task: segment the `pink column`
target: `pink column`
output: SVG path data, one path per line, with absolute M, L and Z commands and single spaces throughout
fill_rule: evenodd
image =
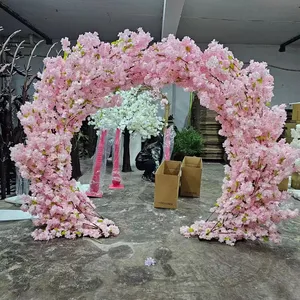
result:
M 164 142 L 163 146 L 164 156 L 164 160 L 170 160 L 173 151 L 174 145 L 174 141 L 176 134 L 175 130 L 173 125 L 168 128 L 165 129 L 164 136 Z
M 120 129 L 118 127 L 116 130 L 114 143 L 113 160 L 112 182 L 109 188 L 112 189 L 123 189 L 125 185 L 121 184 L 120 166 L 119 162 L 120 154 L 120 149 L 121 135 L 122 133 Z
M 171 149 L 170 151 L 171 145 L 171 132 L 170 128 L 169 128 L 165 130 L 164 143 L 163 152 L 164 150 L 164 160 L 170 160 L 171 156 Z
M 97 148 L 96 155 L 94 163 L 93 174 L 90 185 L 89 189 L 86 193 L 88 197 L 102 198 L 103 194 L 102 188 L 103 186 L 103 182 L 106 170 L 106 150 L 107 134 L 107 130 L 102 130 L 99 138 Z

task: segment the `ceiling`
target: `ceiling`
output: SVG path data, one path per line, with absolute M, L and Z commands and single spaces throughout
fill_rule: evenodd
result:
M 180 38 L 188 35 L 198 43 L 207 43 L 213 39 L 228 44 L 255 44 L 278 45 L 295 36 L 300 34 L 300 0 L 158 0 L 49 0 L 45 1 L 37 0 L 0 0 L 33 25 L 52 39 L 59 39 L 66 36 L 75 40 L 79 34 L 88 31 L 97 31 L 101 39 L 107 41 L 112 41 L 116 39 L 119 32 L 127 28 L 134 30 L 141 26 L 145 31 L 149 31 L 155 40 L 159 40 L 168 33 L 175 33 Z M 0 24 L 6 30 L 0 33 L 7 35 L 18 29 L 22 30 L 21 35 L 26 36 L 33 32 L 0 8 Z M 164 32 L 163 22 L 165 26 L 168 30 Z M 300 45 L 299 41 L 293 45 Z M 168 4 L 164 6 L 164 1 Z
M 207 43 L 214 38 L 222 43 L 235 44 L 264 44 L 277 45 L 282 43 L 295 36 L 300 34 L 300 0 L 199 0 L 186 0 L 184 6 L 180 23 L 177 34 L 180 37 L 189 34 L 194 40 Z

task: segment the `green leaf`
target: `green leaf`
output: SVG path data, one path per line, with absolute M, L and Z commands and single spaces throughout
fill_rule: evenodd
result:
M 65 52 L 64 53 L 63 59 L 66 60 L 68 58 L 68 54 L 69 53 Z
M 124 52 L 129 49 L 133 47 L 133 45 L 131 44 L 127 44 L 129 45 L 125 45 L 122 50 L 124 51 L 122 52 Z
M 173 153 L 182 153 L 187 156 L 200 156 L 201 153 L 204 145 L 202 135 L 192 127 L 188 127 L 190 128 L 185 128 L 181 131 L 177 132 L 175 137 Z
M 116 46 L 125 40 L 121 39 L 118 39 L 120 40 L 117 40 L 111 43 L 112 45 L 116 45 Z

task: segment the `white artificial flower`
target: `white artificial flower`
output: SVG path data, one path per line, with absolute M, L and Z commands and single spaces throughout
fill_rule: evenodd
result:
M 300 158 L 296 159 L 295 164 L 296 167 L 299 168 L 300 168 L 300 159 L 298 159 Z
M 215 56 L 211 56 L 206 63 L 207 68 L 211 69 L 216 68 L 219 66 L 219 61 L 217 57 Z
M 291 129 L 291 135 L 293 138 L 293 139 L 290 145 L 294 148 L 300 149 L 300 124 L 298 125 L 296 125 L 296 129 Z M 300 158 L 297 158 L 295 162 L 296 172 L 300 172 Z
M 149 257 L 145 260 L 145 266 L 151 266 L 156 264 L 156 262 L 153 258 Z
M 300 126 L 296 125 L 296 129 L 291 129 L 291 135 L 293 139 L 291 143 L 291 145 L 292 147 L 300 149 Z
M 164 125 L 163 119 L 158 116 L 159 102 L 163 97 L 159 98 L 150 91 L 146 90 L 141 87 L 137 87 L 126 91 L 120 91 L 116 93 L 121 96 L 122 100 L 121 106 L 102 109 L 90 117 L 89 124 L 100 130 L 103 129 L 114 129 L 119 128 L 123 131 L 126 127 L 130 133 L 139 133 L 144 138 L 148 138 L 151 136 L 157 136 L 162 129 Z

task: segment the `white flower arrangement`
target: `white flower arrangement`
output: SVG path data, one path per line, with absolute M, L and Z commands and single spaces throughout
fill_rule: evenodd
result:
M 291 129 L 291 135 L 293 139 L 291 143 L 291 146 L 295 148 L 300 149 L 300 124 L 297 124 L 295 129 Z
M 297 124 L 295 129 L 291 129 L 291 135 L 293 139 L 291 143 L 291 146 L 295 148 L 300 149 L 300 124 Z M 296 170 L 300 170 L 300 158 L 297 158 L 295 162 L 295 167 L 298 169 Z
M 89 120 L 89 124 L 100 130 L 104 128 L 109 129 L 114 129 L 119 128 L 123 131 L 127 128 L 131 134 L 134 133 L 139 133 L 144 138 L 148 138 L 151 136 L 157 136 L 164 126 L 164 119 L 158 116 L 159 104 L 160 99 L 162 105 L 166 105 L 166 100 L 165 96 L 161 94 L 159 99 L 157 94 L 152 93 L 152 91 L 144 88 L 140 86 L 140 87 L 133 88 L 127 91 L 121 91 L 115 92 L 122 98 L 122 104 L 119 106 L 99 110 L 96 114 L 92 115 Z

